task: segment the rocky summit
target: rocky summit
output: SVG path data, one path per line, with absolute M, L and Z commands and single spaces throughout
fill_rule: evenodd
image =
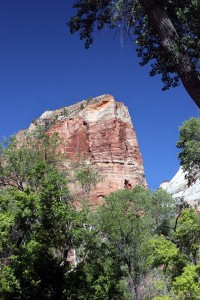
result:
M 93 203 L 99 202 L 105 196 L 115 191 L 125 188 L 131 188 L 137 185 L 147 186 L 144 173 L 143 163 L 136 136 L 127 107 L 123 103 L 115 101 L 113 96 L 109 95 L 104 95 L 94 98 L 90 98 L 77 103 L 71 106 L 62 108 L 54 111 L 46 111 L 36 120 L 31 124 L 28 130 L 33 130 L 39 125 L 45 125 L 49 134 L 58 133 L 62 141 L 61 148 L 61 152 L 66 154 L 65 168 L 69 168 L 71 162 L 76 161 L 78 157 L 83 157 L 86 163 L 95 167 L 102 179 L 96 186 L 91 189 L 89 197 Z

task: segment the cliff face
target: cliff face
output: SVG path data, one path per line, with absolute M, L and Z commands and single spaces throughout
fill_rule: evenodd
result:
M 185 201 L 191 206 L 196 208 L 196 210 L 200 212 L 200 178 L 198 178 L 200 174 L 197 174 L 197 175 L 191 183 L 188 179 L 187 173 L 184 172 L 182 168 L 180 168 L 174 177 L 168 182 L 162 182 L 161 187 L 167 191 L 169 193 L 175 198 L 181 198 Z
M 136 136 L 127 108 L 123 103 L 116 102 L 111 94 L 102 96 L 82 101 L 74 105 L 54 111 L 47 111 L 28 128 L 32 130 L 40 124 L 45 125 L 49 133 L 57 132 L 62 140 L 61 151 L 68 155 L 64 166 L 69 167 L 69 162 L 77 160 L 77 156 L 84 157 L 86 163 L 91 164 L 98 170 L 98 174 L 103 178 L 90 192 L 90 199 L 94 202 L 100 200 L 102 196 L 106 196 L 111 192 L 121 189 L 134 187 L 136 185 L 141 185 L 146 186 L 142 158 L 140 153 Z

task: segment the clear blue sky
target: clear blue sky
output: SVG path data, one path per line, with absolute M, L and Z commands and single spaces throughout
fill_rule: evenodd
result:
M 120 35 L 106 29 L 97 34 L 94 45 L 89 50 L 85 50 L 83 42 L 79 40 L 79 35 L 70 35 L 66 24 L 73 12 L 72 8 L 73 0 L 0 0 L 0 99 L 1 103 L 0 116 L 0 137 L 13 134 L 24 128 L 28 127 L 33 118 L 37 118 L 46 110 L 51 110 L 72 104 L 78 101 L 107 93 L 114 95 L 116 100 L 124 102 L 128 107 L 136 132 L 143 159 L 147 181 L 151 189 L 156 189 L 163 180 L 170 179 L 174 176 L 179 166 L 177 155 L 176 142 L 178 138 L 178 128 L 184 120 L 198 116 L 197 109 L 183 87 L 176 88 L 166 92 L 161 92 L 162 84 L 159 77 L 150 78 L 148 74 L 149 67 L 140 67 L 134 49 L 128 41 L 122 41 Z

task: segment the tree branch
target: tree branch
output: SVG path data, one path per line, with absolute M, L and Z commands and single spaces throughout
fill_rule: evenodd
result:
M 151 24 L 158 35 L 162 46 L 166 54 L 166 56 L 170 55 L 174 62 L 175 71 L 179 76 L 185 88 L 198 107 L 200 108 L 200 76 L 186 51 L 180 50 L 180 47 L 178 47 L 179 41 L 180 43 L 180 38 L 175 28 L 165 10 L 158 4 L 156 0 L 139 0 L 142 7 L 147 15 L 149 19 Z

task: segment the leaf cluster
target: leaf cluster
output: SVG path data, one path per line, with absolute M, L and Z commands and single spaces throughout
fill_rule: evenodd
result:
M 197 169 L 196 171 L 198 172 L 200 165 L 200 119 L 198 118 L 192 118 L 189 120 L 184 122 L 180 128 L 179 131 L 179 139 L 177 143 L 177 147 L 182 150 L 181 151 L 178 155 L 179 160 L 180 158 L 180 163 L 184 170 L 191 174 L 195 171 L 195 167 Z
M 57 132 L 50 137 L 46 132 L 43 127 L 38 127 L 35 131 L 31 132 L 24 133 L 21 137 L 13 136 L 8 139 L 4 139 L 0 146 L 0 186 L 2 187 L 11 186 L 16 187 L 20 190 L 23 191 L 27 184 L 32 190 L 36 191 L 39 187 L 41 178 L 42 179 L 46 171 L 45 169 L 52 166 L 58 165 L 60 159 L 59 152 L 57 151 L 60 141 Z
M 67 184 L 65 175 L 56 168 L 56 152 L 57 142 L 47 136 L 43 132 L 39 132 L 23 140 L 12 138 L 1 150 L 0 227 L 0 299 L 63 299 L 77 300 L 85 299 L 92 300 L 119 299 L 123 300 L 134 299 L 161 299 L 190 299 L 197 300 L 199 296 L 199 283 L 200 269 L 199 264 L 200 218 L 193 208 L 183 206 L 177 209 L 176 204 L 170 195 L 163 190 L 151 191 L 139 186 L 131 190 L 124 190 L 112 193 L 104 199 L 96 211 L 89 211 L 87 206 L 83 204 L 81 212 L 75 209 Z M 96 171 L 89 167 L 83 159 L 73 164 L 76 181 L 80 183 L 83 189 L 88 190 L 98 182 Z M 194 120 L 188 132 L 188 123 L 184 131 L 182 145 L 184 146 L 192 131 L 196 131 L 199 123 Z M 74 254 L 74 263 L 69 263 L 69 255 L 72 250 Z M 48 148 L 53 140 L 52 149 Z M 192 136 L 198 140 L 198 134 Z
M 170 238 L 167 236 L 155 236 L 150 241 L 150 257 L 151 263 L 155 266 L 162 266 L 166 276 L 171 279 L 171 283 L 168 288 L 169 290 L 169 299 L 192 299 L 196 300 L 199 299 L 199 288 L 200 290 L 199 280 L 200 238 L 200 225 L 199 227 L 200 218 L 193 208 L 187 208 L 182 210 L 181 214 L 177 218 L 177 225 L 173 233 Z M 165 297 L 158 298 L 157 299 L 165 299 Z
M 179 85 L 179 78 L 176 67 L 179 62 L 176 54 L 179 50 L 183 55 L 186 54 L 190 58 L 195 72 L 199 75 L 199 65 L 198 67 L 200 48 L 200 31 L 199 14 L 200 6 L 199 1 L 194 0 L 170 1 L 172 0 L 156 1 L 156 2 L 169 18 L 177 33 L 177 39 L 173 49 L 167 55 L 159 38 L 154 26 L 152 25 L 145 12 L 142 5 L 142 1 L 134 0 L 117 0 L 113 1 L 109 0 L 100 1 L 80 0 L 76 0 L 73 7 L 76 11 L 76 15 L 72 17 L 68 23 L 71 33 L 79 32 L 81 40 L 85 40 L 85 47 L 88 49 L 93 42 L 93 37 L 95 34 L 95 29 L 100 30 L 106 26 L 113 28 L 122 35 L 134 39 L 138 56 L 141 60 L 140 64 L 143 66 L 150 62 L 151 66 L 150 77 L 160 73 L 164 85 L 163 90 Z

